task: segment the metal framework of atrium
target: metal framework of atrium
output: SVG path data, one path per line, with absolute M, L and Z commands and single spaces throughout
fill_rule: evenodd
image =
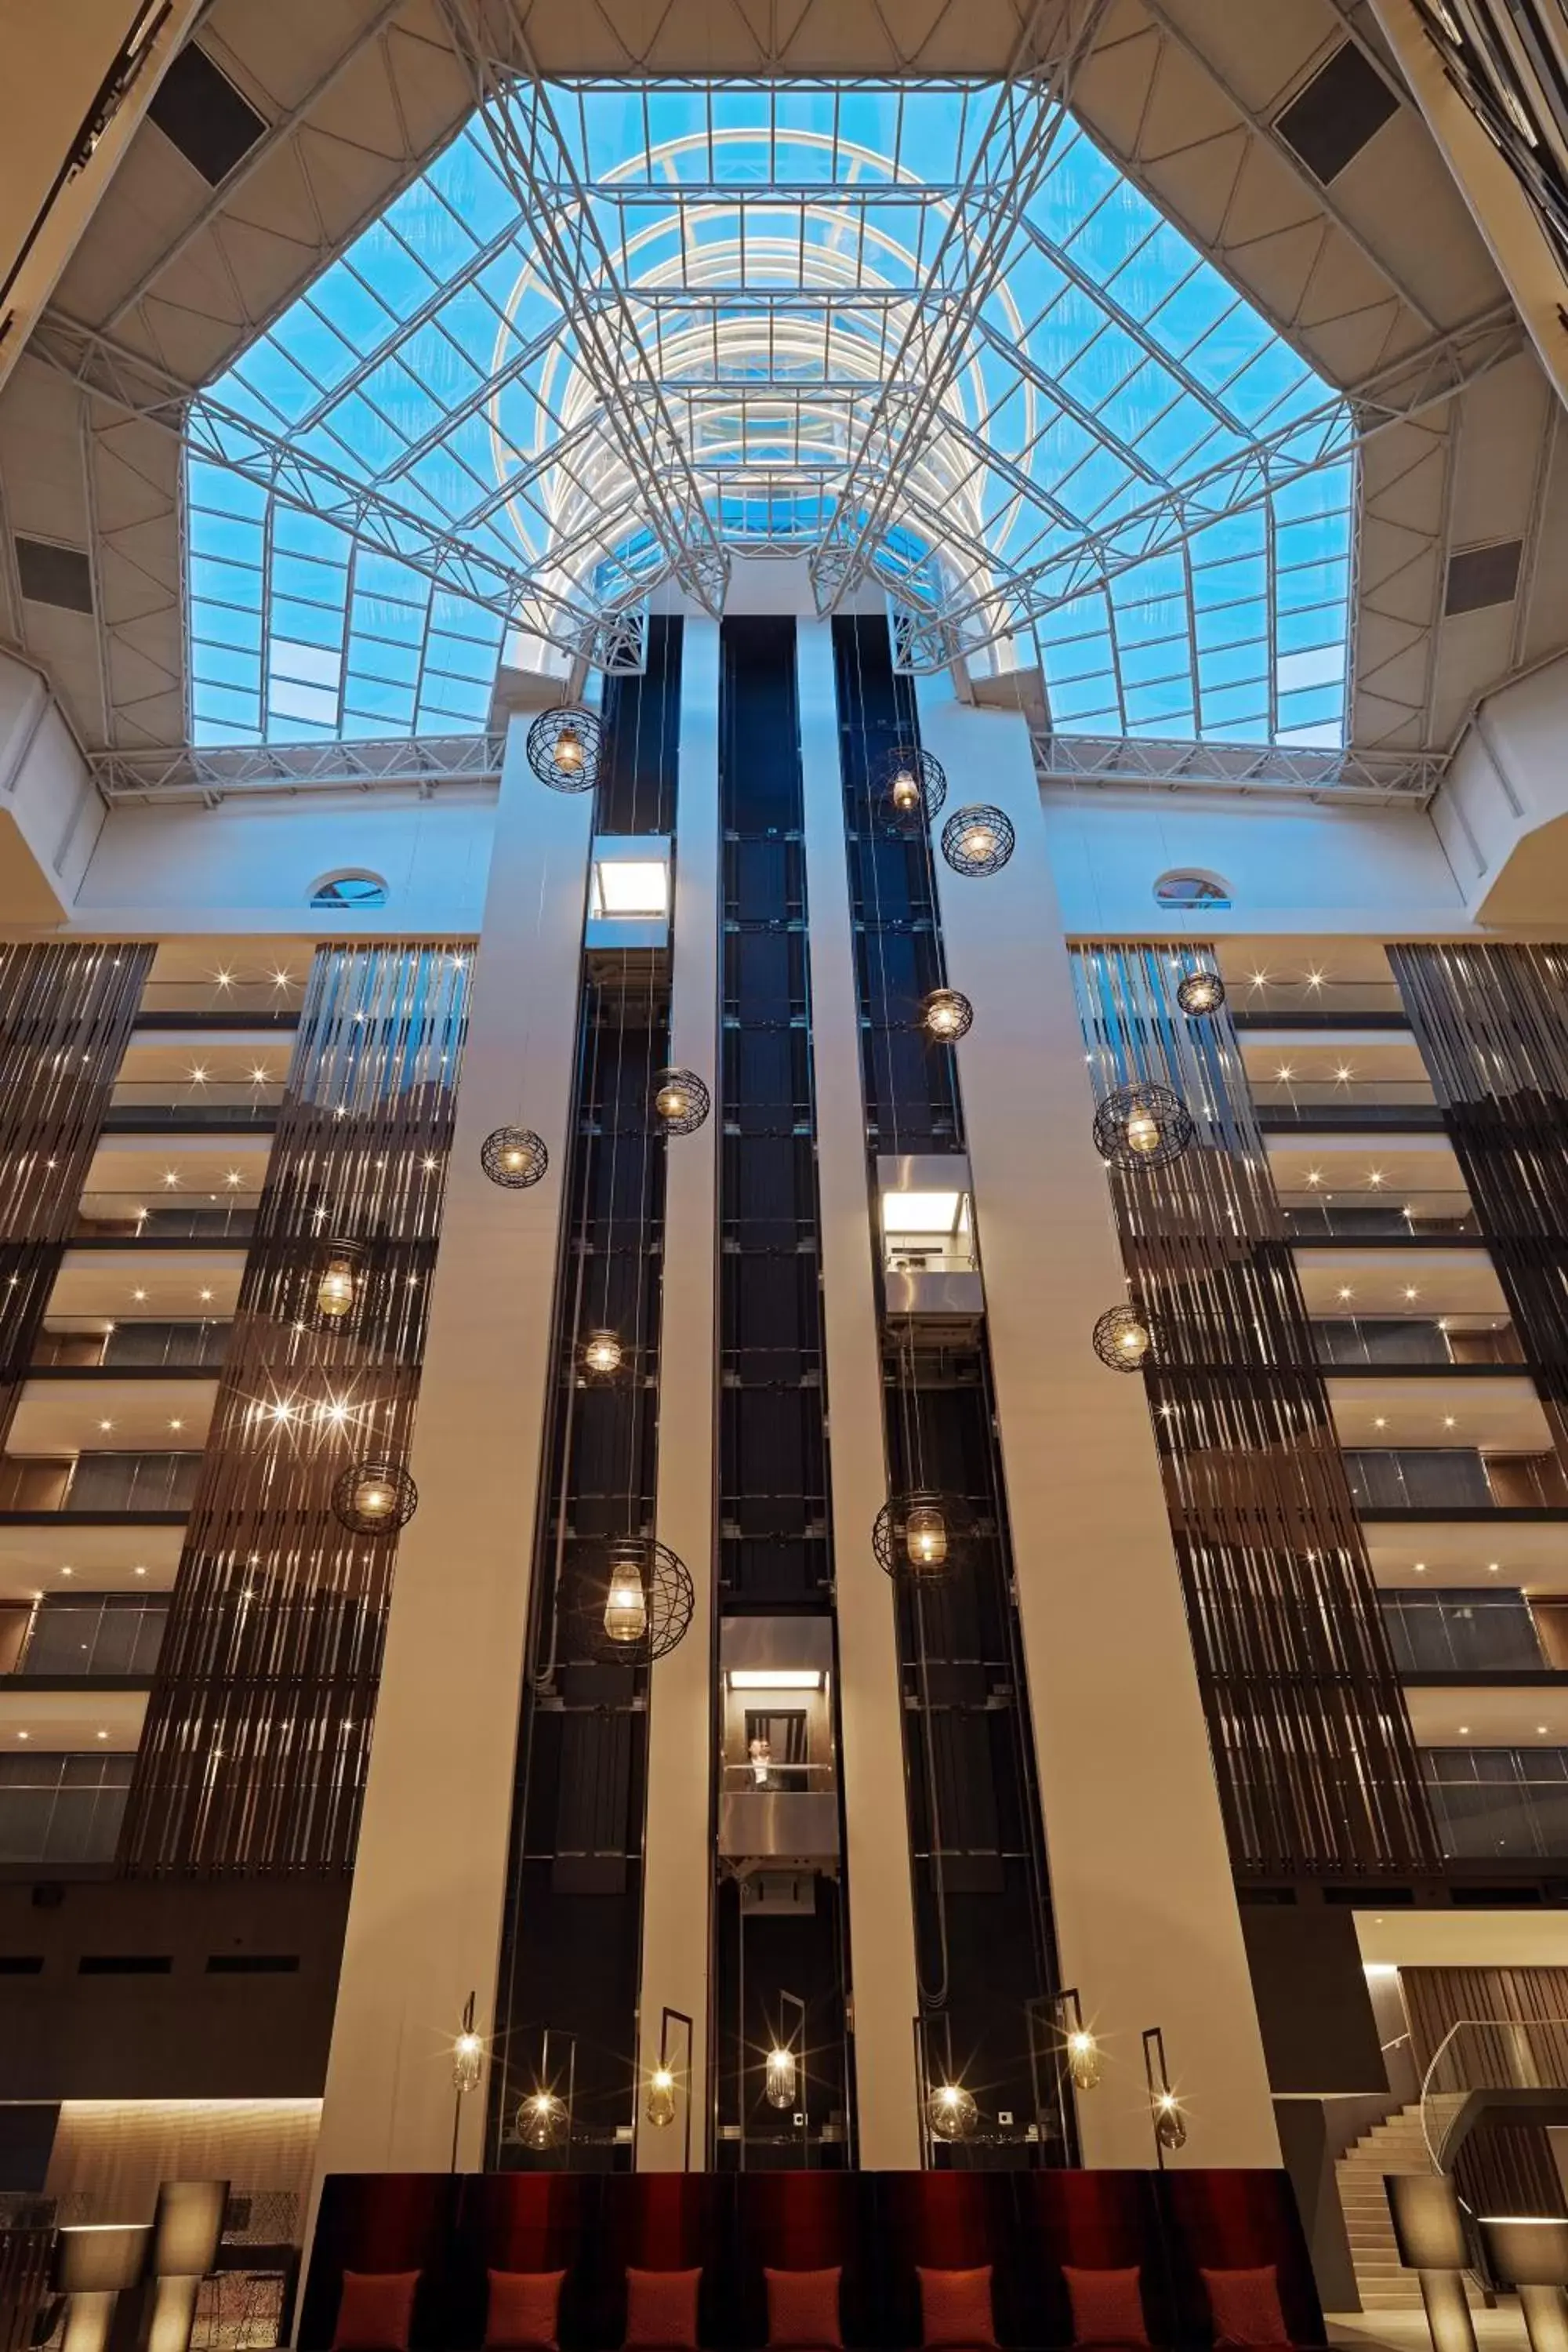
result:
M 187 457 L 195 730 L 198 741 L 455 731 L 482 719 L 484 693 L 504 644 L 524 666 L 637 667 L 639 609 L 661 588 L 720 614 L 733 555 L 805 554 L 819 613 L 871 582 L 888 593 L 904 667 L 1041 667 L 1052 730 L 1324 749 L 1343 742 L 1356 450 L 1368 436 L 1442 399 L 1514 347 L 1506 320 L 1401 358 L 1348 399 L 1331 389 L 1101 156 L 1071 114 L 1074 73 L 1105 16 L 1105 0 L 1042 0 L 1021 42 L 1017 73 L 986 84 L 547 85 L 524 54 L 496 54 L 493 12 L 442 0 L 453 40 L 471 73 L 476 112 L 426 173 L 211 388 L 184 402 L 145 360 L 47 321 L 43 352 L 120 405 L 182 430 Z
M 474 780 L 500 665 L 562 681 L 640 667 L 647 610 L 722 611 L 738 565 L 793 557 L 808 609 L 887 601 L 902 667 L 967 671 L 969 691 L 1026 708 L 1043 776 L 1130 785 L 1422 801 L 1479 696 L 1563 643 L 1568 593 L 1540 553 L 1568 476 L 1540 372 L 1415 108 L 1365 25 L 1327 2 L 1253 26 L 1156 0 L 1008 0 L 978 15 L 942 7 L 913 47 L 861 0 L 783 24 L 689 6 L 649 23 L 610 0 L 584 18 L 563 0 L 342 0 L 344 23 L 315 33 L 310 0 L 277 0 L 313 37 L 292 76 L 239 8 L 214 7 L 198 41 L 254 109 L 255 145 L 218 184 L 174 182 L 163 130 L 145 123 L 74 268 L 0 392 L 0 489 L 11 531 L 87 551 L 91 610 L 43 611 L 0 561 L 6 633 L 52 676 L 110 797 Z M 1351 53 L 1383 98 L 1366 160 L 1321 177 L 1291 145 L 1291 110 Z M 1479 615 L 1447 593 L 1452 556 L 1518 538 L 1514 606 Z

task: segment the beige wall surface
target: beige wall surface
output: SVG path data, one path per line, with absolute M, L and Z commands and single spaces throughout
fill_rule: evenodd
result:
M 1226 2166 L 1277 2165 L 1279 2149 L 1143 1383 L 1117 1377 L 1097 1362 L 1089 1336 L 1098 1314 L 1125 1293 L 1105 1173 L 1089 1138 L 1093 1108 L 1026 724 L 1020 715 L 961 706 L 942 681 L 921 681 L 921 739 L 948 772 L 947 814 L 971 802 L 1000 804 L 1017 830 L 1012 862 L 994 877 L 964 879 L 936 861 L 950 981 L 974 1003 L 974 1026 L 958 1050 L 1057 1937 L 1064 1982 L 1075 1985 L 1108 2057 L 1102 2086 L 1078 2101 L 1086 2160 L 1096 2166 L 1145 2166 L 1152 2154 L 1140 2041 L 1144 2027 L 1163 2026 L 1173 2080 L 1190 2117 L 1187 2163 Z
M 550 793 L 529 774 L 521 751 L 526 718 L 511 720 L 482 943 L 478 962 L 411 1465 L 421 1505 L 401 1538 L 327 2082 L 317 2171 L 444 2168 L 452 2156 L 451 2048 L 468 1991 L 476 1990 L 480 2030 L 493 2023 L 557 1275 L 558 1237 L 575 1042 L 592 799 Z M 535 1129 L 551 1152 L 546 1179 L 521 1192 L 491 1184 L 479 1165 L 483 1136 L 507 1123 Z M 486 2095 L 478 2090 L 463 2102 L 459 2162 L 479 2162 Z

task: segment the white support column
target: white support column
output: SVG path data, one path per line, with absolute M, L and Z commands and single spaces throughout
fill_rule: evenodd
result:
M 670 1060 L 708 1079 L 715 1111 L 695 1134 L 668 1139 L 663 1245 L 656 1531 L 690 1570 L 696 1594 L 692 1623 L 681 1645 L 654 1666 L 648 1729 L 636 2149 L 639 2170 L 680 2170 L 685 2165 L 689 2122 L 691 2168 L 705 2168 L 709 2137 L 707 2068 L 711 1948 L 713 1715 L 718 1159 L 721 1119 L 718 1057 L 721 850 L 718 759 L 719 627 L 714 622 L 688 618 L 683 625 L 673 921 Z M 675 2124 L 654 2130 L 643 2114 L 647 2082 L 659 2057 L 662 2015 L 667 2006 L 689 2017 L 689 2120 L 679 2089 Z M 670 2049 L 679 2085 L 687 2078 L 687 2029 L 671 2025 Z
M 526 768 L 526 714 L 513 714 L 509 729 L 411 1459 L 421 1502 L 400 1543 L 328 2072 L 315 2177 L 332 2171 L 444 2169 L 453 2158 L 452 2043 L 470 1989 L 481 2032 L 493 2031 L 545 1415 L 575 1042 L 593 795 L 564 796 L 542 787 Z M 551 1161 L 543 1181 L 525 1192 L 499 1189 L 480 1170 L 479 1145 L 492 1129 L 524 1124 L 545 1140 Z M 468 2169 L 481 2164 L 488 2084 L 462 2099 L 458 2163 Z
M 1144 1386 L 1104 1370 L 1089 1345 L 1095 1318 L 1125 1292 L 1106 1173 L 1091 1142 L 1092 1099 L 1026 722 L 1022 715 L 960 705 L 945 679 L 921 682 L 921 734 L 950 779 L 946 814 L 971 801 L 1001 806 L 1017 829 L 1012 862 L 995 877 L 963 879 L 936 859 L 949 976 L 974 1004 L 974 1026 L 958 1051 L 1057 1938 L 1064 1982 L 1075 1984 L 1108 2057 L 1102 2086 L 1078 2101 L 1086 2162 L 1097 2166 L 1146 2166 L 1153 2156 L 1139 2037 L 1145 2027 L 1163 2026 L 1173 2080 L 1190 2119 L 1189 2164 L 1223 2167 L 1277 2166 L 1278 2137 Z
M 802 621 L 797 633 L 797 673 L 803 780 L 832 1517 L 837 1591 L 840 1743 L 854 2024 L 855 2091 L 859 2164 L 866 2168 L 914 2168 L 922 2158 L 912 2027 L 917 2006 L 916 1948 L 904 1776 L 902 1700 L 892 1588 L 871 1553 L 871 1524 L 888 1498 L 881 1361 L 867 1163 L 858 1000 L 851 919 L 831 624 Z

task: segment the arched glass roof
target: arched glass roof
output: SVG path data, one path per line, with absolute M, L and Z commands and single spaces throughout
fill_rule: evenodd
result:
M 818 551 L 844 524 L 875 536 L 874 575 L 915 612 L 951 614 L 955 642 L 1000 667 L 1041 662 L 1053 726 L 1080 733 L 1321 746 L 1343 742 L 1354 477 L 1347 408 L 1048 99 L 1001 101 L 996 86 L 642 86 L 556 85 L 493 102 L 192 408 L 186 454 L 193 730 L 197 742 L 453 733 L 482 725 L 509 625 L 568 644 L 586 614 L 630 604 L 670 574 L 670 528 L 754 555 Z M 577 299 L 560 301 L 562 223 L 571 223 Z M 556 268 L 543 268 L 541 205 L 552 207 Z

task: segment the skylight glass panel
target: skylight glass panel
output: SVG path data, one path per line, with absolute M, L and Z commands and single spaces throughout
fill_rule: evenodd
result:
M 552 642 L 559 667 L 604 600 L 628 601 L 670 569 L 646 463 L 647 417 L 666 417 L 700 504 L 736 550 L 808 551 L 821 540 L 871 422 L 900 479 L 875 549 L 879 577 L 916 611 L 940 614 L 984 663 L 1041 662 L 1052 724 L 1077 731 L 1292 741 L 1343 740 L 1354 485 L 1348 408 L 1048 99 L 1020 92 L 1003 136 L 995 87 L 936 81 L 889 86 L 577 84 L 528 91 L 482 111 L 194 406 L 187 473 L 193 731 L 198 740 L 459 730 L 482 726 L 510 624 Z M 575 173 L 587 214 L 579 289 L 565 312 L 552 289 L 544 211 L 571 210 Z M 910 368 L 957 306 L 956 369 L 928 412 Z M 1001 206 L 1005 226 L 983 300 L 971 289 L 981 239 Z M 609 366 L 620 430 L 600 394 Z M 556 176 L 529 184 L 538 155 Z

